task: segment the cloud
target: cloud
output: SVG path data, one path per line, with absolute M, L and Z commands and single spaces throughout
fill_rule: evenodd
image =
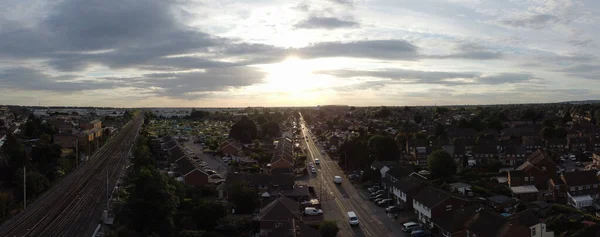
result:
M 343 5 L 349 6 L 353 6 L 355 1 L 353 0 L 330 0 L 328 1 Z
M 359 23 L 352 20 L 345 20 L 334 17 L 322 17 L 312 16 L 307 19 L 300 22 L 295 25 L 295 28 L 302 29 L 328 29 L 349 28 L 358 27 Z
M 175 98 L 196 99 L 197 95 L 201 95 L 202 93 L 219 91 L 247 86 L 254 84 L 263 82 L 265 73 L 257 68 L 249 67 L 231 67 L 229 68 L 217 68 L 207 69 L 203 71 L 186 72 L 178 73 L 154 73 L 142 75 L 143 80 L 143 86 L 147 88 L 159 88 L 159 95 Z
M 454 53 L 443 55 L 424 55 L 423 58 L 440 59 L 464 59 L 481 60 L 498 59 L 502 57 L 502 53 L 498 51 L 493 51 L 486 48 L 480 45 L 472 43 L 462 43 L 457 46 Z
M 556 70 L 554 71 L 562 72 L 566 73 L 569 76 L 581 78 L 586 79 L 596 80 L 600 79 L 600 65 L 594 64 L 578 64 L 576 65 Z
M 407 84 L 425 84 L 448 85 L 474 85 L 478 84 L 489 85 L 514 84 L 532 82 L 536 79 L 533 75 L 526 73 L 511 73 L 485 74 L 474 72 L 454 72 L 432 71 L 406 70 L 402 69 L 384 69 L 374 71 L 352 70 L 320 71 L 315 73 L 333 75 L 339 77 L 345 77 L 350 78 L 363 77 L 382 78 L 392 80 L 387 83 L 394 84 L 398 83 Z M 377 82 L 383 83 L 381 80 Z
M 561 19 L 556 16 L 548 14 L 537 14 L 523 13 L 507 18 L 501 19 L 499 22 L 504 25 L 513 27 L 518 28 L 525 28 L 540 29 L 546 27 L 547 25 L 557 23 Z
M 33 69 L 25 67 L 13 67 L 0 71 L 0 87 L 21 90 L 48 91 L 62 92 L 60 93 L 69 92 L 90 90 L 103 89 L 111 89 L 119 86 L 115 82 L 86 79 L 81 76 L 75 75 L 67 75 L 55 76 Z
M 418 57 L 418 47 L 404 40 L 367 40 L 365 41 L 343 42 L 327 42 L 319 43 L 303 48 L 297 50 L 296 52 L 300 57 L 307 58 L 342 57 L 359 58 L 381 59 L 396 60 L 416 60 Z

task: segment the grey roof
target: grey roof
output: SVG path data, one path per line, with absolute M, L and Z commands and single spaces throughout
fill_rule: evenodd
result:
M 521 225 L 523 225 L 527 227 L 531 227 L 540 223 L 540 221 L 533 212 L 532 210 L 528 209 L 526 210 L 516 214 L 514 217 L 518 222 Z
M 486 210 L 482 210 L 473 215 L 469 221 L 467 221 L 465 225 L 471 232 L 480 236 L 497 236 L 497 233 L 501 231 L 506 224 L 509 223 L 507 219 L 499 215 L 490 212 Z
M 268 236 L 287 237 L 322 237 L 319 231 L 297 220 L 295 223 L 296 227 L 292 228 L 292 221 L 286 221 L 280 226 L 274 229 Z M 296 231 L 296 234 L 294 235 L 293 231 Z
M 487 198 L 488 200 L 493 202 L 495 203 L 502 204 L 507 202 L 514 201 L 514 199 L 507 196 L 501 195 L 498 195 L 494 196 Z
M 287 221 L 293 218 L 298 220 L 302 220 L 300 213 L 300 207 L 298 202 L 286 197 L 281 196 L 269 204 L 261 210 L 260 216 L 260 220 L 263 221 L 267 220 L 272 221 Z
M 434 188 L 430 186 L 427 186 L 416 195 L 415 195 L 414 199 L 429 208 L 432 208 L 444 201 L 451 198 L 453 197 L 449 194 L 441 190 Z
M 467 221 L 475 214 L 478 207 L 476 206 L 470 206 L 450 211 L 452 212 L 447 212 L 438 218 L 434 219 L 433 221 L 435 225 L 442 229 L 451 233 L 455 233 L 463 230 Z
M 426 183 L 419 179 L 411 177 L 407 177 L 400 179 L 398 182 L 394 183 L 394 187 L 405 193 L 407 193 L 413 190 L 422 185 L 426 185 Z
M 178 166 L 178 173 L 179 171 L 182 175 L 186 175 L 194 170 L 196 170 L 197 169 L 193 163 L 187 158 L 182 158 L 184 159 L 180 159 L 176 162 Z
M 257 174 L 242 173 L 238 174 L 229 174 L 227 178 L 227 182 L 234 182 L 239 180 L 243 181 L 247 181 L 249 185 L 254 186 L 258 186 L 262 185 L 267 186 L 272 186 L 287 187 L 291 188 L 294 184 L 294 176 L 287 174 Z
M 388 172 L 387 170 L 386 174 L 399 179 L 405 177 L 409 176 L 409 175 L 414 172 L 411 169 L 401 166 L 398 166 L 400 165 L 392 167 Z

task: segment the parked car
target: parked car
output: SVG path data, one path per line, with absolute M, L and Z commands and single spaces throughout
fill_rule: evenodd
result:
M 316 195 L 315 188 L 313 186 L 308 186 L 309 193 L 314 195 L 315 193 Z
M 320 209 L 319 209 L 312 207 L 306 207 L 304 210 L 303 214 L 306 215 L 315 216 L 323 214 L 323 211 Z
M 385 199 L 383 199 L 378 202 L 377 201 L 377 205 L 382 206 L 387 205 L 394 200 L 387 198 Z
M 315 167 L 312 167 L 311 169 L 311 173 L 316 173 L 317 171 Z
M 372 200 L 374 200 L 385 197 L 387 195 L 383 194 L 380 194 L 372 196 L 369 198 Z
M 372 201 L 376 204 L 382 200 L 386 199 L 386 197 L 379 197 L 381 198 L 377 198 Z
M 209 176 L 211 177 L 209 178 L 214 179 L 222 179 L 222 177 L 218 174 L 213 174 Z
M 210 170 L 205 170 L 206 173 L 210 175 L 213 175 L 217 173 L 213 170 L 208 169 Z
M 353 180 L 358 178 L 361 177 L 357 174 L 350 174 L 349 176 L 349 180 Z
M 403 231 L 406 232 L 411 233 L 412 231 L 421 229 L 421 225 L 417 223 L 413 222 L 405 222 L 407 223 L 403 223 L 402 228 Z
M 385 209 L 385 212 L 388 213 L 396 213 L 400 212 L 404 210 L 404 207 L 402 206 L 393 205 L 395 206 L 390 206 Z
M 378 190 L 381 188 L 378 186 L 373 186 L 369 188 L 368 189 L 369 192 L 373 192 Z
M 420 230 L 415 230 L 411 232 L 411 237 L 428 237 L 432 236 L 431 232 L 419 229 Z
M 385 194 L 385 190 L 377 190 L 379 191 L 372 192 L 371 195 L 374 195 Z

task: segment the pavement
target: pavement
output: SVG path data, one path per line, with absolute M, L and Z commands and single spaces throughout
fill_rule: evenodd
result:
M 314 164 L 314 159 L 319 159 L 321 164 L 317 166 L 317 174 L 309 174 L 308 183 L 314 187 L 317 194 L 320 198 L 325 219 L 330 220 L 336 220 L 340 229 L 339 236 L 364 236 L 368 237 L 403 236 L 407 235 L 401 231 L 400 222 L 392 218 L 388 217 L 383 208 L 377 206 L 371 202 L 362 194 L 358 188 L 352 185 L 335 161 L 331 160 L 326 154 L 321 153 L 321 149 L 315 144 L 313 136 L 309 131 L 304 122 L 301 122 L 302 137 L 308 137 L 308 139 L 303 139 L 308 155 L 308 160 Z M 355 212 L 360 222 L 359 226 L 355 227 L 350 227 L 346 213 L 350 211 Z M 342 184 L 336 184 L 332 181 L 334 176 L 342 176 L 343 179 Z

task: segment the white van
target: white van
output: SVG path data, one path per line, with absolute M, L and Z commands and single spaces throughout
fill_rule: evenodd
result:
M 334 176 L 334 180 L 333 178 L 334 183 L 339 184 L 343 183 L 342 182 L 342 177 L 340 176 Z
M 359 221 L 356 215 L 353 211 L 351 211 L 347 213 L 348 217 L 349 224 L 352 225 L 358 225 L 359 223 Z
M 320 164 L 320 160 L 319 159 L 315 159 L 315 164 L 318 165 Z
M 407 222 L 403 224 L 402 230 L 405 232 L 411 233 L 412 231 L 417 230 L 421 228 L 421 225 L 417 223 L 413 222 Z

